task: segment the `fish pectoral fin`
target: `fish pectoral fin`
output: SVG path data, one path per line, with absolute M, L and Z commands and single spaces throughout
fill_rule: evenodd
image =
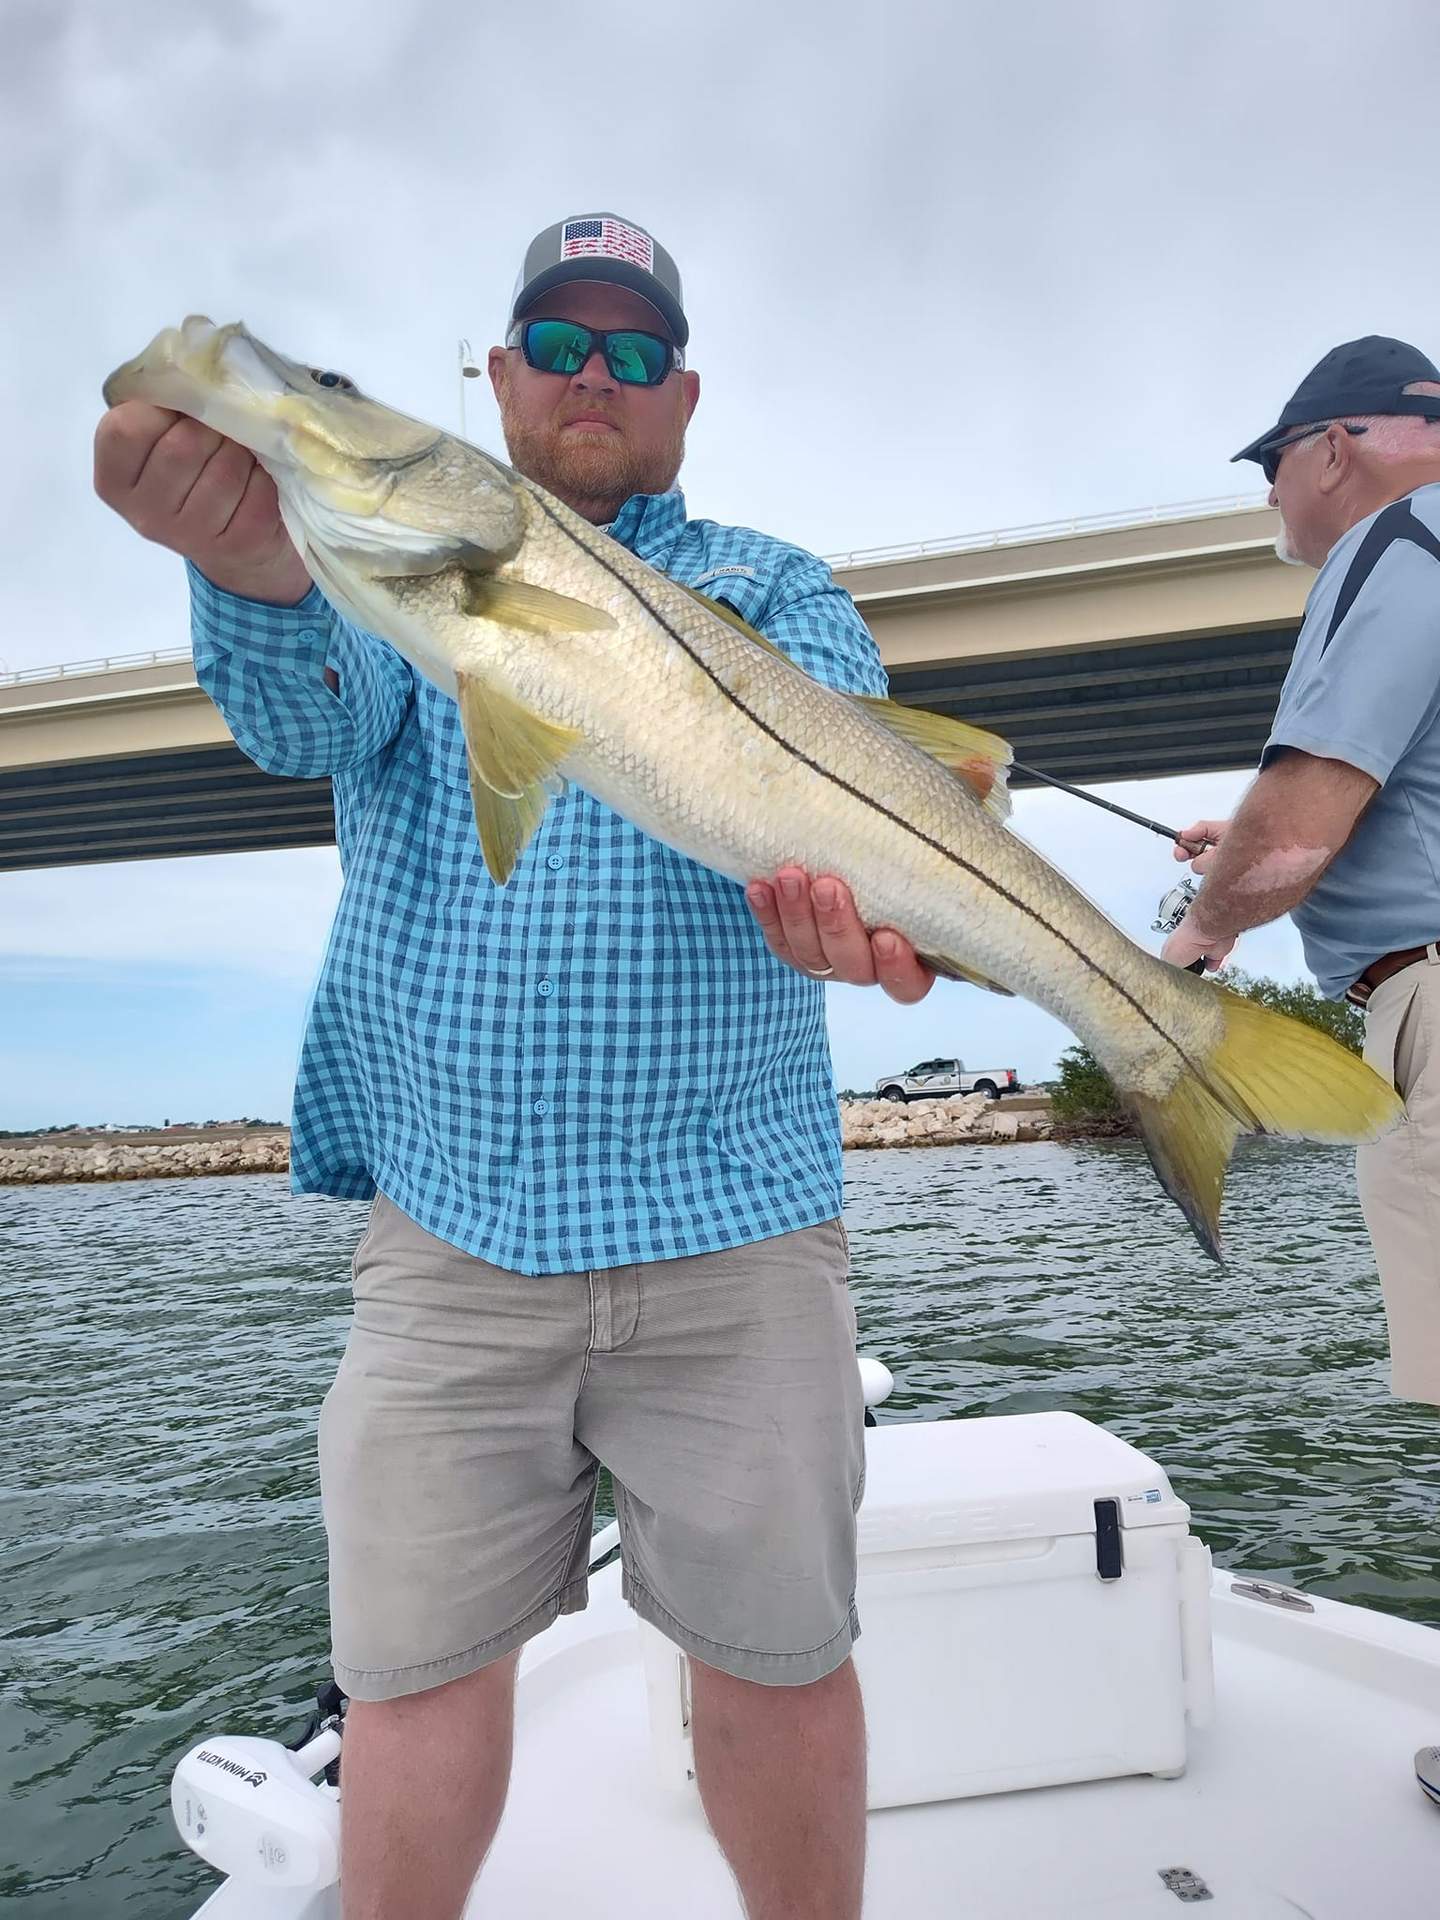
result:
M 462 604 L 467 615 L 530 633 L 615 631 L 616 622 L 609 613 L 548 589 L 517 580 L 504 580 L 482 573 L 466 573 Z
M 1011 810 L 1006 776 L 1014 754 L 1011 746 L 1000 737 L 953 718 L 878 697 L 853 694 L 854 701 L 900 736 L 947 766 L 973 793 L 991 815 L 1002 822 Z
M 468 755 L 471 790 L 478 832 L 488 871 L 497 884 L 504 885 L 537 826 L 556 787 L 556 768 L 583 736 L 534 713 L 478 677 L 457 673 L 459 710 Z
M 917 956 L 931 971 L 942 977 L 967 983 L 995 994 L 1007 997 L 1015 997 L 1012 990 L 980 972 L 947 957 L 920 952 Z

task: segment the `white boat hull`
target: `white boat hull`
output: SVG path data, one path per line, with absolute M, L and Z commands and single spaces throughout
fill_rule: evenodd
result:
M 1160 1876 L 1185 1869 L 1210 1889 L 1202 1908 L 1216 1920 L 1415 1920 L 1435 1912 L 1440 1874 L 1440 1812 L 1416 1787 L 1411 1756 L 1440 1734 L 1440 1633 L 1368 1611 L 1315 1599 L 1313 1613 L 1289 1613 L 1232 1593 L 1232 1576 L 1217 1572 L 1213 1587 L 1217 1704 L 1214 1725 L 1194 1733 L 1188 1772 L 1174 1781 L 1135 1777 L 871 1813 L 866 1920 L 1176 1920 L 1187 1903 Z M 528 1649 L 520 1672 L 514 1779 L 507 1811 L 467 1920 L 489 1913 L 539 1920 L 570 1912 L 604 1920 L 740 1920 L 735 1887 L 704 1825 L 697 1801 L 659 1785 L 652 1753 L 637 1625 L 620 1597 L 618 1567 L 593 1575 L 589 1610 L 564 1619 Z M 226 1882 L 201 1910 L 205 1920 L 339 1920 L 337 1891 L 282 1900 Z

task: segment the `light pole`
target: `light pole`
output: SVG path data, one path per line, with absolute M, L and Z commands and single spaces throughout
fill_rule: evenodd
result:
M 461 437 L 468 440 L 468 430 L 466 410 L 467 391 L 465 384 L 466 379 L 478 378 L 482 370 L 473 357 L 473 352 L 469 340 L 461 337 L 458 346 L 460 381 L 459 398 Z

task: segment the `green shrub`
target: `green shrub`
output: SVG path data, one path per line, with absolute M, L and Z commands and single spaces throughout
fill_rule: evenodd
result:
M 1122 1121 L 1124 1114 L 1110 1078 L 1089 1050 L 1083 1044 L 1075 1044 L 1060 1057 L 1057 1076 L 1051 1096 L 1053 1117 L 1058 1122 L 1086 1124 L 1098 1121 Z

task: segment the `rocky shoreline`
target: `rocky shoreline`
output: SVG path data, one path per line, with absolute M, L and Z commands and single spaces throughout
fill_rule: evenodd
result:
M 0 1186 L 112 1181 L 286 1171 L 289 1165 L 289 1132 L 270 1130 L 227 1138 L 197 1134 L 185 1139 L 66 1142 L 63 1136 L 0 1143 Z M 857 1149 L 1023 1141 L 1051 1138 L 1052 1128 L 1048 1110 L 1005 1111 L 1005 1103 L 978 1094 L 906 1104 L 874 1099 L 840 1101 L 843 1147 Z
M 1008 1110 L 1004 1100 L 993 1100 L 981 1093 L 907 1103 L 879 1099 L 841 1100 L 842 1147 L 852 1149 L 1024 1142 L 1051 1138 L 1053 1129 L 1047 1102 L 1042 1109 L 1032 1104 L 1020 1110 Z
M 31 1185 L 73 1182 L 120 1181 L 204 1175 L 286 1171 L 289 1164 L 289 1132 L 258 1132 L 235 1138 L 192 1137 L 184 1140 L 116 1143 L 58 1144 L 52 1139 L 30 1143 L 0 1142 L 0 1185 Z

